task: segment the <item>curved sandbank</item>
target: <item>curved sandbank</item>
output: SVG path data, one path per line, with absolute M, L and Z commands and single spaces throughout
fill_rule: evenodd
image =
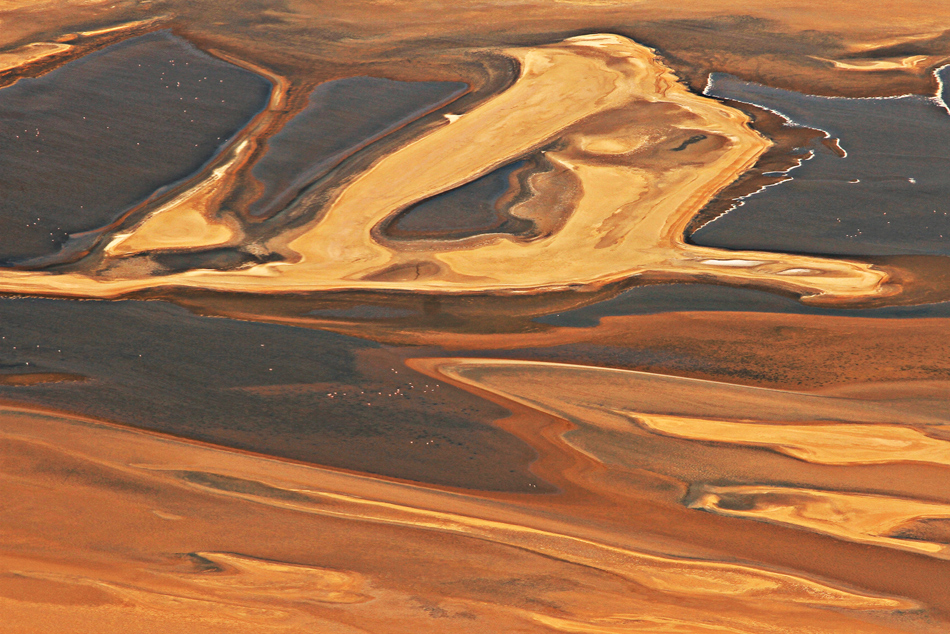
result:
M 870 72 L 915 69 L 922 67 L 933 59 L 925 55 L 913 55 L 908 57 L 885 59 L 853 59 L 845 61 L 815 57 L 816 60 L 832 64 L 835 69 Z
M 122 268 L 120 256 L 169 248 L 166 226 L 177 214 L 167 214 L 132 229 L 121 229 L 102 260 L 83 274 L 0 270 L 0 292 L 111 298 L 147 289 L 184 287 L 226 291 L 277 293 L 349 289 L 406 290 L 447 293 L 530 292 L 606 284 L 638 275 L 668 275 L 676 279 L 706 279 L 729 283 L 765 285 L 791 293 L 834 299 L 864 298 L 895 293 L 884 272 L 865 264 L 794 255 L 723 251 L 684 244 L 683 229 L 709 199 L 753 165 L 770 143 L 750 128 L 745 114 L 687 90 L 651 50 L 616 34 L 573 37 L 555 45 L 504 50 L 521 64 L 521 76 L 509 89 L 382 158 L 343 188 L 308 224 L 271 239 L 266 246 L 285 258 L 232 271 L 192 270 L 160 276 L 149 275 L 142 266 Z M 409 206 L 473 180 L 528 153 L 537 152 L 580 182 L 577 204 L 557 232 L 526 242 L 496 236 L 476 244 L 440 245 L 438 250 L 408 249 L 376 238 L 376 228 Z M 208 185 L 198 184 L 194 196 L 176 200 L 191 222 L 197 219 L 193 206 L 210 199 Z M 239 232 L 224 226 L 204 231 L 211 244 L 231 243 Z M 559 192 L 558 180 L 534 183 L 538 198 Z M 233 167 L 243 163 L 235 151 Z M 210 219 L 214 210 L 198 210 Z M 187 238 L 176 244 L 194 246 Z

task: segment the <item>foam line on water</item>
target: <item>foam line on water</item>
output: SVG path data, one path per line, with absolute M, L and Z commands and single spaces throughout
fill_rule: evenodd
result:
M 950 114 L 950 106 L 944 98 L 943 94 L 945 89 L 946 84 L 942 75 L 950 66 L 950 64 L 946 64 L 934 70 L 933 73 L 938 85 L 935 95 L 932 100 L 935 104 Z

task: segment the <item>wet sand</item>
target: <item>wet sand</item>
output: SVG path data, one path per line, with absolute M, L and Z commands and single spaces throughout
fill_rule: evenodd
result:
M 5 373 L 0 376 L 0 399 L 61 409 L 114 422 L 286 458 L 421 482 L 493 490 L 529 491 L 550 488 L 527 471 L 534 455 L 531 449 L 491 425 L 508 414 L 507 410 L 403 367 L 400 355 L 373 343 L 331 333 L 248 322 L 197 317 L 180 308 L 160 302 L 58 302 L 47 300 L 0 300 L 0 361 Z
M 282 210 L 309 185 L 360 150 L 428 113 L 454 101 L 469 89 L 467 85 L 456 82 L 401 82 L 371 77 L 354 77 L 320 84 L 310 95 L 307 106 L 283 126 L 279 132 L 268 139 L 266 154 L 253 166 L 252 175 L 261 182 L 260 196 L 249 204 L 248 213 L 255 218 L 268 217 Z
M 531 196 L 525 192 L 528 183 L 522 184 L 523 176 L 531 171 L 531 165 L 525 160 L 519 160 L 499 168 L 462 186 L 432 197 L 406 209 L 381 228 L 380 233 L 387 239 L 411 240 L 417 243 L 421 240 L 459 240 L 469 237 L 500 233 L 537 235 L 537 228 L 530 220 L 511 216 L 504 211 L 510 200 L 521 195 Z M 550 215 L 555 216 L 556 210 L 550 210 Z

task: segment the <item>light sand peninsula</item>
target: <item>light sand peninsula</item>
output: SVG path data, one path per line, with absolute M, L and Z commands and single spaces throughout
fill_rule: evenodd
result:
M 922 68 L 932 65 L 934 58 L 923 55 L 916 55 L 900 58 L 862 60 L 858 59 L 850 59 L 846 61 L 814 57 L 814 59 L 832 64 L 837 69 L 855 71 L 877 71 L 910 70 Z
M 73 47 L 69 44 L 49 42 L 35 42 L 7 52 L 0 53 L 0 73 L 24 66 L 70 51 Z
M 78 35 L 85 37 L 95 37 L 112 34 L 120 33 L 126 31 L 130 31 L 151 26 L 157 23 L 167 20 L 170 16 L 164 15 L 148 18 L 150 19 L 132 21 L 119 24 L 112 26 L 86 31 L 81 31 Z
M 0 409 L 0 490 L 7 503 L 2 526 L 0 605 L 6 632 L 103 631 L 220 632 L 252 629 L 257 632 L 486 632 L 627 632 L 631 631 L 773 633 L 781 626 L 816 632 L 905 632 L 906 616 L 926 614 L 937 628 L 946 621 L 929 607 L 950 608 L 931 582 L 943 574 L 926 559 L 906 568 L 898 595 L 880 590 L 881 581 L 872 575 L 863 589 L 789 567 L 756 564 L 743 553 L 729 552 L 728 535 L 736 542 L 750 542 L 745 526 L 764 532 L 771 549 L 797 548 L 786 528 L 691 510 L 673 500 L 661 501 L 649 486 L 637 491 L 620 472 L 607 471 L 595 458 L 561 443 L 562 458 L 588 467 L 562 473 L 571 491 L 600 487 L 585 499 L 569 492 L 552 496 L 507 495 L 445 490 L 287 462 L 58 414 L 7 407 Z M 677 538 L 651 533 L 649 524 L 683 530 Z M 893 556 L 892 565 L 916 556 L 901 550 L 878 549 Z M 860 560 L 881 563 L 876 550 Z M 600 484 L 588 475 L 599 470 Z
M 435 292 L 529 292 L 601 285 L 640 275 L 668 275 L 677 278 L 765 285 L 800 295 L 848 299 L 878 296 L 895 292 L 884 273 L 870 265 L 794 255 L 723 251 L 684 244 L 683 229 L 709 199 L 753 165 L 770 143 L 750 128 L 745 114 L 687 90 L 650 50 L 618 35 L 593 35 L 571 38 L 557 45 L 505 50 L 523 67 L 519 79 L 507 90 L 379 160 L 349 184 L 308 225 L 272 239 L 268 246 L 287 258 L 234 271 L 193 270 L 156 278 L 141 275 L 0 271 L 0 292 L 87 297 L 115 297 L 145 289 L 183 287 L 227 291 L 278 293 L 344 289 L 411 290 Z M 528 242 L 498 236 L 476 244 L 440 245 L 438 249 L 420 250 L 377 238 L 374 231 L 387 219 L 419 201 L 461 185 L 543 147 L 548 162 L 572 173 L 580 183 L 577 204 L 558 231 Z M 178 240 L 182 232 L 171 228 L 179 215 L 164 207 L 156 217 L 131 230 L 125 229 L 109 245 L 113 256 L 197 245 L 201 240 Z M 214 210 L 194 211 L 207 192 L 198 183 L 185 204 L 174 203 L 184 219 L 213 218 Z M 221 228 L 213 227 L 193 233 L 212 245 L 231 240 Z M 543 181 L 557 193 L 557 181 Z
M 78 48 L 73 42 L 81 38 L 102 42 L 109 41 L 112 37 L 130 34 L 156 26 L 168 20 L 170 16 L 162 15 L 147 19 L 121 23 L 111 27 L 63 35 L 54 42 L 39 41 L 30 43 L 8 51 L 0 52 L 0 74 L 5 74 L 11 71 L 63 56 L 68 53 L 82 54 L 83 50 L 90 52 L 88 46 Z M 30 11 L 25 3 L 19 2 L 12 8 Z M 0 12 L 10 9 L 0 2 Z M 11 35 L 16 36 L 16 26 Z M 87 45 L 91 42 L 81 42 Z
M 144 251 L 155 252 L 170 250 L 205 248 L 238 244 L 243 235 L 238 222 L 231 217 L 217 218 L 208 213 L 229 190 L 223 183 L 225 178 L 248 153 L 249 144 L 245 140 L 234 147 L 224 164 L 213 169 L 210 176 L 158 208 L 131 230 L 113 235 L 105 248 L 105 254 L 117 257 L 139 253 Z

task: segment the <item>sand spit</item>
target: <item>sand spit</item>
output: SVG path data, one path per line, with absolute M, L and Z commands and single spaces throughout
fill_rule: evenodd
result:
M 36 42 L 24 46 L 4 53 L 0 53 L 0 73 L 1 73 L 39 61 L 72 50 L 72 46 L 64 43 Z
M 55 42 L 38 41 L 23 45 L 8 51 L 0 52 L 0 76 L 10 77 L 28 71 L 31 66 L 40 65 L 70 56 L 79 56 L 93 51 L 105 43 L 113 42 L 125 37 L 146 31 L 168 21 L 170 15 L 161 15 L 147 19 L 121 23 L 111 27 L 74 33 L 67 33 L 57 38 Z M 5 9 L 0 3 L 0 12 Z M 22 6 L 16 8 L 29 10 Z
M 529 292 L 601 285 L 639 275 L 669 275 L 679 279 L 710 279 L 727 283 L 755 283 L 806 296 L 845 300 L 894 294 L 885 273 L 867 264 L 792 255 L 725 251 L 685 245 L 682 235 L 691 218 L 717 193 L 753 165 L 770 143 L 749 128 L 745 114 L 688 91 L 650 50 L 618 35 L 588 35 L 547 46 L 506 50 L 522 67 L 520 78 L 507 90 L 384 157 L 344 187 L 310 224 L 271 239 L 267 246 L 285 258 L 232 271 L 192 270 L 156 278 L 113 271 L 108 274 L 0 271 L 0 291 L 76 297 L 115 297 L 147 289 L 184 287 L 209 290 L 276 293 L 351 289 L 408 290 L 435 292 Z M 569 217 L 555 234 L 526 242 L 497 237 L 478 244 L 419 251 L 377 239 L 375 229 L 402 210 L 422 200 L 468 182 L 530 152 L 541 150 L 550 163 L 575 175 L 583 191 Z M 172 228 L 179 212 L 189 223 L 200 215 L 212 219 L 215 210 L 197 209 L 208 194 L 200 182 L 182 199 L 138 228 L 122 229 L 110 245 L 111 257 L 181 246 L 226 244 L 238 233 L 210 226 L 181 241 L 181 232 Z M 208 177 L 226 183 L 225 172 L 242 164 L 241 151 L 233 150 L 228 166 Z M 724 268 L 716 263 L 723 260 L 751 260 L 757 266 Z M 243 136 L 252 144 L 252 131 Z
M 237 222 L 228 216 L 220 219 L 207 216 L 207 210 L 213 209 L 227 189 L 221 187 L 221 182 L 234 168 L 246 154 L 249 143 L 245 141 L 235 145 L 230 158 L 220 166 L 213 169 L 210 176 L 174 198 L 147 216 L 131 231 L 115 234 L 105 248 L 105 253 L 111 256 L 121 256 L 134 254 L 144 251 L 157 252 L 165 250 L 176 250 L 206 248 L 235 244 L 242 233 Z
M 950 466 L 950 442 L 930 437 L 916 430 L 894 425 L 826 424 L 797 425 L 785 424 L 762 424 L 664 416 L 638 416 L 638 422 L 653 431 L 682 438 L 769 447 L 799 459 L 822 464 L 875 464 L 905 461 L 930 463 Z
M 501 395 L 534 408 L 544 408 L 550 414 L 570 419 L 584 412 L 596 411 L 602 423 L 615 430 L 628 430 L 638 423 L 664 433 L 701 440 L 722 440 L 729 443 L 756 442 L 781 446 L 783 436 L 797 445 L 814 448 L 814 455 L 801 450 L 799 459 L 833 463 L 896 462 L 926 456 L 923 461 L 950 465 L 950 443 L 926 437 L 911 426 L 946 425 L 949 417 L 905 410 L 898 399 L 870 402 L 818 393 L 812 394 L 634 371 L 572 364 L 498 359 L 411 360 L 413 365 Z M 829 449 L 827 455 L 820 447 L 834 447 L 833 438 L 840 438 L 841 452 Z M 843 445 L 864 444 L 864 453 L 854 453 Z M 758 440 L 771 425 L 774 442 Z M 867 444 L 876 435 L 881 439 L 881 449 Z M 676 394 L 690 393 L 690 400 L 676 399 Z M 899 419 L 903 425 L 892 424 Z
M 775 623 L 817 632 L 897 632 L 902 613 L 920 613 L 930 596 L 907 598 L 817 579 L 812 575 L 739 561 L 705 547 L 642 533 L 616 512 L 652 515 L 658 510 L 714 522 L 743 522 L 658 502 L 648 490 L 617 495 L 611 473 L 604 474 L 608 496 L 598 501 L 570 496 L 492 495 L 432 488 L 276 460 L 53 413 L 4 407 L 0 415 L 3 499 L 19 501 L 5 512 L 0 560 L 6 572 L 0 578 L 0 608 L 10 631 L 62 631 L 109 623 L 118 629 L 212 632 L 251 628 L 259 632 L 338 631 L 492 631 L 516 627 L 521 631 L 621 631 L 646 624 L 682 631 L 776 632 Z M 562 444 L 571 462 L 590 465 L 570 477 L 588 474 L 598 463 Z M 914 572 L 935 574 L 926 564 Z
M 236 173 L 247 166 L 259 146 L 258 137 L 270 129 L 287 105 L 288 81 L 262 67 L 233 57 L 221 51 L 210 51 L 218 58 L 265 77 L 273 85 L 267 105 L 231 142 L 230 147 L 223 151 L 204 176 L 191 179 L 169 200 L 127 229 L 123 229 L 111 236 L 104 249 L 106 256 L 119 258 L 144 252 L 183 251 L 238 245 L 244 236 L 240 223 L 231 214 L 218 214 L 222 201 L 232 192 Z
M 85 37 L 96 37 L 109 34 L 114 34 L 126 31 L 133 31 L 138 29 L 147 28 L 154 25 L 168 20 L 170 16 L 166 15 L 162 15 L 147 19 L 122 23 L 117 25 L 79 32 L 78 35 Z
M 832 64 L 836 69 L 867 72 L 901 70 L 914 70 L 925 66 L 935 60 L 925 55 L 915 55 L 901 58 L 883 59 L 869 59 L 865 60 L 853 59 L 845 61 L 828 59 L 816 57 L 814 59 Z

